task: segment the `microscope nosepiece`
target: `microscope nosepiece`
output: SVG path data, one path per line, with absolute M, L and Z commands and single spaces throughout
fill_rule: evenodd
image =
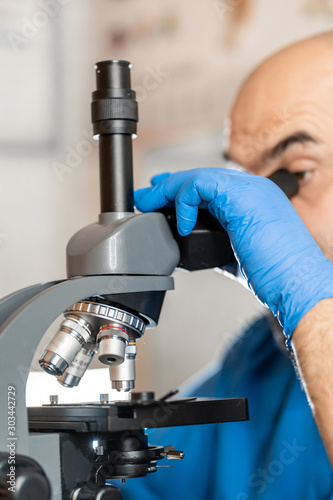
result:
M 110 367 L 110 376 L 113 389 L 126 392 L 134 388 L 135 374 L 136 339 L 140 338 L 144 333 L 146 325 L 145 321 L 135 314 L 126 310 L 120 309 L 117 305 L 98 302 L 99 298 L 95 301 L 86 300 L 75 303 L 64 312 L 65 319 L 61 324 L 59 330 L 44 352 L 39 362 L 40 366 L 48 373 L 57 377 L 59 383 L 66 387 L 74 387 L 79 384 L 93 357 L 97 350 L 99 361 Z

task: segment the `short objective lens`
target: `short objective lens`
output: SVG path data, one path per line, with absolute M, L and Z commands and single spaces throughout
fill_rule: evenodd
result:
M 135 369 L 135 360 L 137 352 L 136 342 L 131 342 L 126 346 L 125 353 L 125 358 L 123 363 L 119 365 L 114 365 L 110 366 L 109 370 L 110 374 L 110 378 L 112 389 L 116 389 L 118 391 L 127 392 L 133 389 L 135 385 L 136 374 Z
M 97 341 L 99 348 L 99 352 L 98 359 L 104 364 L 111 365 L 118 365 L 124 362 L 125 356 L 125 350 L 129 340 L 128 330 L 118 324 L 112 324 L 110 325 L 104 325 L 101 327 L 97 336 Z

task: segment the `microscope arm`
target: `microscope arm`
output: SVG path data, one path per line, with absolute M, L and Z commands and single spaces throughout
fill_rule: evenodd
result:
M 0 325 L 3 325 L 11 315 L 25 303 L 27 302 L 35 296 L 45 290 L 58 283 L 59 282 L 49 282 L 47 283 L 39 284 L 27 287 L 23 289 L 14 292 L 8 295 L 1 299 L 0 304 Z

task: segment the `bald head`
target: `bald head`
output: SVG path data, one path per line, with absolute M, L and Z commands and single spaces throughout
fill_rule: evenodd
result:
M 320 108 L 329 114 L 333 108 L 333 31 L 294 44 L 278 52 L 265 61 L 251 73 L 242 86 L 231 112 L 232 132 L 237 143 L 240 147 L 237 156 L 242 155 L 241 162 L 250 161 L 246 156 L 244 143 L 249 143 L 251 138 L 257 138 L 257 154 L 261 143 L 266 143 L 262 146 L 268 146 L 268 130 L 274 128 L 274 124 L 280 123 L 281 133 L 284 125 L 288 128 L 292 126 L 291 122 L 302 116 L 313 103 L 316 109 L 307 111 L 312 112 L 312 117 L 315 121 Z M 264 142 L 265 131 L 267 138 Z M 258 153 L 256 160 L 260 160 Z
M 321 81 L 328 76 L 333 76 L 331 72 L 333 65 L 333 30 L 324 34 L 300 41 L 285 48 L 270 57 L 251 73 L 244 83 L 240 92 L 240 98 L 245 91 L 245 93 L 256 88 L 256 92 L 265 91 L 265 86 L 268 84 L 273 92 L 281 86 L 290 90 L 294 90 L 293 84 L 299 85 L 305 89 L 315 81 Z
M 294 44 L 278 52 L 265 61 L 251 73 L 242 86 L 231 112 L 231 132 L 228 156 L 252 172 L 261 175 L 268 176 L 279 168 L 286 168 L 298 175 L 301 183 L 300 193 L 291 200 L 308 227 L 321 246 L 333 259 L 333 31 Z

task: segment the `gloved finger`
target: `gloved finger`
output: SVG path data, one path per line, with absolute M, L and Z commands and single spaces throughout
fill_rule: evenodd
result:
M 149 188 L 144 188 L 139 190 L 134 193 L 134 202 L 136 207 L 142 212 L 148 212 L 157 210 L 165 206 L 169 205 L 172 201 L 173 197 L 171 192 L 170 194 L 170 187 L 165 185 L 164 182 L 162 182 L 153 187 Z
M 134 192 L 134 204 L 137 208 L 141 209 L 138 206 L 145 195 L 147 193 L 151 190 L 151 187 L 146 187 L 148 188 L 143 188 L 139 189 Z M 161 182 L 167 178 L 172 174 L 167 172 L 166 172 L 164 173 L 158 174 L 152 177 L 150 181 L 153 187 Z
M 135 191 L 134 194 L 134 206 L 138 208 L 139 210 L 144 211 L 140 209 L 141 204 L 141 201 L 145 196 L 148 192 L 152 190 L 152 187 L 145 187 L 147 188 L 142 188 Z
M 191 232 L 195 226 L 197 220 L 198 208 L 204 206 L 211 202 L 216 192 L 216 179 L 207 172 L 200 171 L 189 178 L 179 191 L 176 200 L 177 228 L 180 235 L 185 236 Z
M 152 186 L 154 186 L 163 181 L 172 175 L 172 174 L 168 172 L 163 172 L 165 173 L 158 174 L 152 177 L 150 181 Z
M 198 205 L 192 206 L 187 205 L 180 201 L 177 205 L 177 230 L 181 236 L 186 236 L 191 233 L 195 226 L 197 221 L 198 211 Z
M 160 182 L 151 188 L 145 188 L 136 192 L 135 199 L 135 204 L 138 209 L 143 212 L 147 212 L 157 210 L 165 206 L 172 205 L 174 202 L 178 192 L 186 180 L 194 174 L 198 170 L 191 170 L 189 171 L 185 171 L 172 174 L 166 177 Z

